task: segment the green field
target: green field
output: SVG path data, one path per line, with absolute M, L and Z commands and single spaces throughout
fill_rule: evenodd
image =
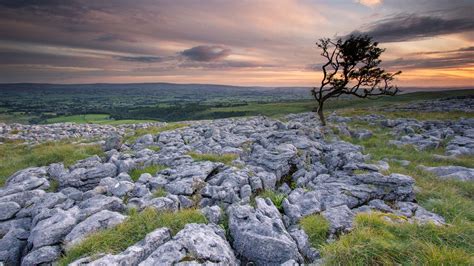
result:
M 56 123 L 61 122 L 110 124 L 123 124 L 150 121 L 175 122 L 190 120 L 201 120 L 260 115 L 279 117 L 290 113 L 307 112 L 312 111 L 317 104 L 311 97 L 310 88 L 276 88 L 254 87 L 240 87 L 217 85 L 193 84 L 184 85 L 172 84 L 100 84 L 68 85 L 40 84 L 0 84 L 0 122 L 34 124 Z M 412 101 L 425 100 L 464 95 L 474 95 L 474 90 L 451 90 L 440 91 L 405 93 L 392 97 L 382 97 L 376 100 L 366 100 L 344 95 L 336 99 L 332 99 L 325 104 L 325 109 L 329 111 L 345 108 L 363 108 L 376 107 Z
M 155 120 L 115 120 L 111 118 L 109 114 L 86 114 L 84 115 L 61 116 L 57 117 L 48 119 L 44 122 L 48 124 L 55 123 L 61 123 L 70 122 L 82 124 L 86 123 L 103 124 L 115 125 L 122 124 L 132 124 L 136 123 L 155 122 Z

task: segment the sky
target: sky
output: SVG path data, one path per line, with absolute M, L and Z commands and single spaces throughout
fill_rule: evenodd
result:
M 233 0 L 15 0 L 0 0 L 0 83 L 32 82 L 45 83 L 129 83 L 148 82 L 203 83 L 254 86 L 317 86 L 321 77 L 320 67 L 324 62 L 315 43 L 319 38 L 338 38 L 354 33 L 370 34 L 386 51 L 382 57 L 382 66 L 389 71 L 403 70 L 396 83 L 401 86 L 444 87 L 474 86 L 474 0 Z

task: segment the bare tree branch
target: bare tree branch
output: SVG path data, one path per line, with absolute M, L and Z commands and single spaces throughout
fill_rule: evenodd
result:
M 322 49 L 321 56 L 326 59 L 326 63 L 322 65 L 323 77 L 319 88 L 315 87 L 312 90 L 312 94 L 318 103 L 317 111 L 324 126 L 325 122 L 323 111 L 324 102 L 330 98 L 334 98 L 343 95 L 352 95 L 359 98 L 366 98 L 370 99 L 385 95 L 395 96 L 399 91 L 399 88 L 390 84 L 401 71 L 390 73 L 379 67 L 382 61 L 378 58 L 385 50 L 378 47 L 378 43 L 372 41 L 371 37 L 364 35 L 353 35 L 345 40 L 342 39 L 332 40 L 328 38 L 318 40 L 320 41 L 315 44 Z

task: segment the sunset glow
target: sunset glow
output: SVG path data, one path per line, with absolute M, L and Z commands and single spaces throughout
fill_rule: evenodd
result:
M 273 86 L 316 86 L 320 77 L 319 69 L 322 62 L 318 49 L 314 44 L 319 38 L 341 36 L 356 32 L 368 33 L 386 49 L 382 65 L 389 70 L 403 70 L 398 82 L 402 86 L 442 87 L 451 86 L 472 86 L 474 82 L 474 4 L 470 1 L 349 0 L 328 1 L 316 0 L 243 1 L 154 1 L 148 0 L 126 1 L 84 1 L 80 0 L 62 1 L 55 0 L 29 1 L 0 0 L 0 83 L 32 82 L 53 83 L 94 83 L 159 82 Z

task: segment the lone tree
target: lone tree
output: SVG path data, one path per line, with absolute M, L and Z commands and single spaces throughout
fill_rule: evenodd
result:
M 312 93 L 319 105 L 313 110 L 319 114 L 322 125 L 326 125 L 326 122 L 323 111 L 324 104 L 328 99 L 338 97 L 344 94 L 351 95 L 361 98 L 372 98 L 376 96 L 387 95 L 393 96 L 399 92 L 399 89 L 391 84 L 395 76 L 400 74 L 401 71 L 390 73 L 379 67 L 381 61 L 379 57 L 385 50 L 378 47 L 378 43 L 373 41 L 371 37 L 366 35 L 352 35 L 344 40 L 340 38 L 336 40 L 332 40 L 328 38 L 319 40 L 316 44 L 322 51 L 321 55 L 328 61 L 322 66 L 323 76 L 319 90 L 316 86 L 312 89 Z

